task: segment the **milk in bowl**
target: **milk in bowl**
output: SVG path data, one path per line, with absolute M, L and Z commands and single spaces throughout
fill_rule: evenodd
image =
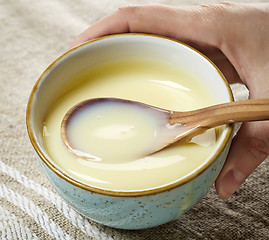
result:
M 87 114 L 80 113 L 78 121 L 73 127 L 78 133 L 71 136 L 77 145 L 89 144 L 92 148 L 87 153 L 93 157 L 80 158 L 69 151 L 63 143 L 61 136 L 61 123 L 66 112 L 73 106 L 84 100 L 100 97 L 114 97 L 138 101 L 160 107 L 180 111 L 192 110 L 214 104 L 216 100 L 210 90 L 189 73 L 175 64 L 169 64 L 163 61 L 154 59 L 134 59 L 128 58 L 121 61 L 104 64 L 83 73 L 73 80 L 79 84 L 59 98 L 48 111 L 43 124 L 43 138 L 46 150 L 55 163 L 75 178 L 87 184 L 109 190 L 130 191 L 140 191 L 148 189 L 161 187 L 184 177 L 204 163 L 216 146 L 219 129 L 212 129 L 201 135 L 194 138 L 186 144 L 176 144 L 152 155 L 137 158 L 136 154 L 143 145 L 150 144 L 150 136 L 146 135 L 152 131 L 149 127 L 155 127 L 149 124 L 141 128 L 147 120 L 144 116 L 131 112 L 126 109 L 117 112 L 109 106 L 94 110 Z M 135 136 L 140 136 L 140 139 Z

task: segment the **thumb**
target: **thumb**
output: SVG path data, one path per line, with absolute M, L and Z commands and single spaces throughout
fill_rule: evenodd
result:
M 268 122 L 250 122 L 248 123 L 244 123 L 238 133 L 235 137 L 232 144 L 227 160 L 222 170 L 215 183 L 217 192 L 222 199 L 228 199 L 239 187 L 246 179 L 257 167 L 262 161 L 266 159 L 269 153 L 269 131 Z

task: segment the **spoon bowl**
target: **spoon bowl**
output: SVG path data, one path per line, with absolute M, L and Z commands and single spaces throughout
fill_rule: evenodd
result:
M 202 133 L 211 128 L 226 124 L 238 122 L 269 120 L 269 99 L 254 99 L 220 104 L 196 110 L 181 112 L 164 109 L 138 102 L 129 100 L 114 98 L 96 98 L 83 101 L 71 108 L 64 117 L 61 126 L 61 133 L 63 141 L 70 151 L 79 157 L 86 159 L 90 159 L 99 160 L 98 154 L 94 155 L 90 152 L 95 150 L 90 146 L 94 144 L 89 142 L 78 144 L 72 139 L 72 135 L 84 135 L 84 129 L 80 132 L 73 126 L 76 118 L 83 112 L 90 111 L 95 108 L 101 109 L 108 107 L 109 113 L 102 116 L 106 120 L 106 124 L 111 124 L 112 120 L 110 120 L 112 113 L 116 118 L 116 124 L 121 122 L 121 126 L 117 125 L 116 131 L 114 122 L 113 129 L 109 128 L 113 135 L 118 139 L 119 134 L 127 134 L 125 129 L 127 124 L 134 130 L 136 138 L 124 139 L 123 142 L 132 146 L 135 140 L 136 148 L 132 151 L 127 151 L 131 156 L 140 157 L 154 153 L 176 142 L 185 142 L 190 140 L 195 136 Z M 86 124 L 91 125 L 93 118 L 101 118 L 98 113 L 94 113 Z M 114 153 L 120 150 L 116 148 L 122 148 L 122 144 L 117 143 L 113 149 Z M 142 122 L 142 127 L 137 125 L 136 122 Z M 145 136 L 145 131 L 150 133 Z M 104 134 L 110 134 L 108 131 Z M 93 125 L 92 131 L 95 130 Z M 123 117 L 125 120 L 122 122 Z M 101 149 L 100 155 L 103 149 Z M 126 118 L 127 114 L 128 120 Z

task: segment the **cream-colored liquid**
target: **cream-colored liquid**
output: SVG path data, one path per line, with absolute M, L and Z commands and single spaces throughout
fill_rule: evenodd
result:
M 88 102 L 78 106 L 72 113 L 68 113 L 68 123 L 65 124 L 65 129 L 66 135 L 63 139 L 67 142 L 67 146 L 78 156 L 86 159 L 111 163 L 129 162 L 145 156 L 154 151 L 152 149 L 163 135 L 162 133 L 165 129 L 168 122 L 168 115 L 160 111 L 155 111 L 151 108 L 145 108 L 139 105 L 124 103 L 111 99 L 106 101 L 93 102 Z
M 161 186 L 175 181 L 187 175 L 203 164 L 215 148 L 217 137 L 214 129 L 196 137 L 188 144 L 175 144 L 155 154 L 145 157 L 136 157 L 137 147 L 147 147 L 152 136 L 148 135 L 150 131 L 145 130 L 144 124 L 147 119 L 143 114 L 142 118 L 137 112 L 133 115 L 129 114 L 122 118 L 124 122 L 119 122 L 116 117 L 111 125 L 108 121 L 100 121 L 101 112 L 96 115 L 94 120 L 90 114 L 78 119 L 79 123 L 75 125 L 79 131 L 73 133 L 72 138 L 75 144 L 82 146 L 90 134 L 89 142 L 94 142 L 94 145 L 85 145 L 85 150 L 98 158 L 88 159 L 79 158 L 69 151 L 62 141 L 60 129 L 62 120 L 67 111 L 76 104 L 87 99 L 102 97 L 114 97 L 139 101 L 162 108 L 182 111 L 196 109 L 217 103 L 209 91 L 192 76 L 176 66 L 153 60 L 137 60 L 133 59 L 107 64 L 84 73 L 73 80 L 78 84 L 72 90 L 62 95 L 50 110 L 44 122 L 43 137 L 45 146 L 51 158 L 63 169 L 72 176 L 85 183 L 94 186 L 114 190 L 142 190 Z M 94 128 L 85 130 L 90 121 L 99 123 Z M 135 138 L 136 131 L 141 132 L 143 128 L 143 140 Z M 148 127 L 156 127 L 149 122 Z M 131 144 L 125 141 L 131 138 Z M 133 117 L 136 122 L 131 122 Z

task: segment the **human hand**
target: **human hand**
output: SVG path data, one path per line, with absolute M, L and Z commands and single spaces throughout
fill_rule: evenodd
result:
M 249 90 L 249 98 L 268 98 L 269 96 L 269 20 L 269 4 L 246 4 L 224 3 L 223 4 L 194 6 L 188 7 L 172 7 L 161 5 L 134 6 L 121 8 L 113 14 L 102 19 L 98 22 L 90 27 L 84 32 L 72 43 L 71 48 L 88 40 L 106 35 L 127 32 L 139 32 L 157 34 L 173 38 L 184 42 L 194 47 L 202 52 L 214 62 L 224 74 L 229 83 L 242 83 L 246 85 Z M 262 161 L 266 159 L 269 153 L 269 121 L 259 122 L 244 123 L 233 140 L 231 148 L 226 162 L 221 172 L 216 181 L 216 190 L 222 199 L 226 199 L 231 196 Z

